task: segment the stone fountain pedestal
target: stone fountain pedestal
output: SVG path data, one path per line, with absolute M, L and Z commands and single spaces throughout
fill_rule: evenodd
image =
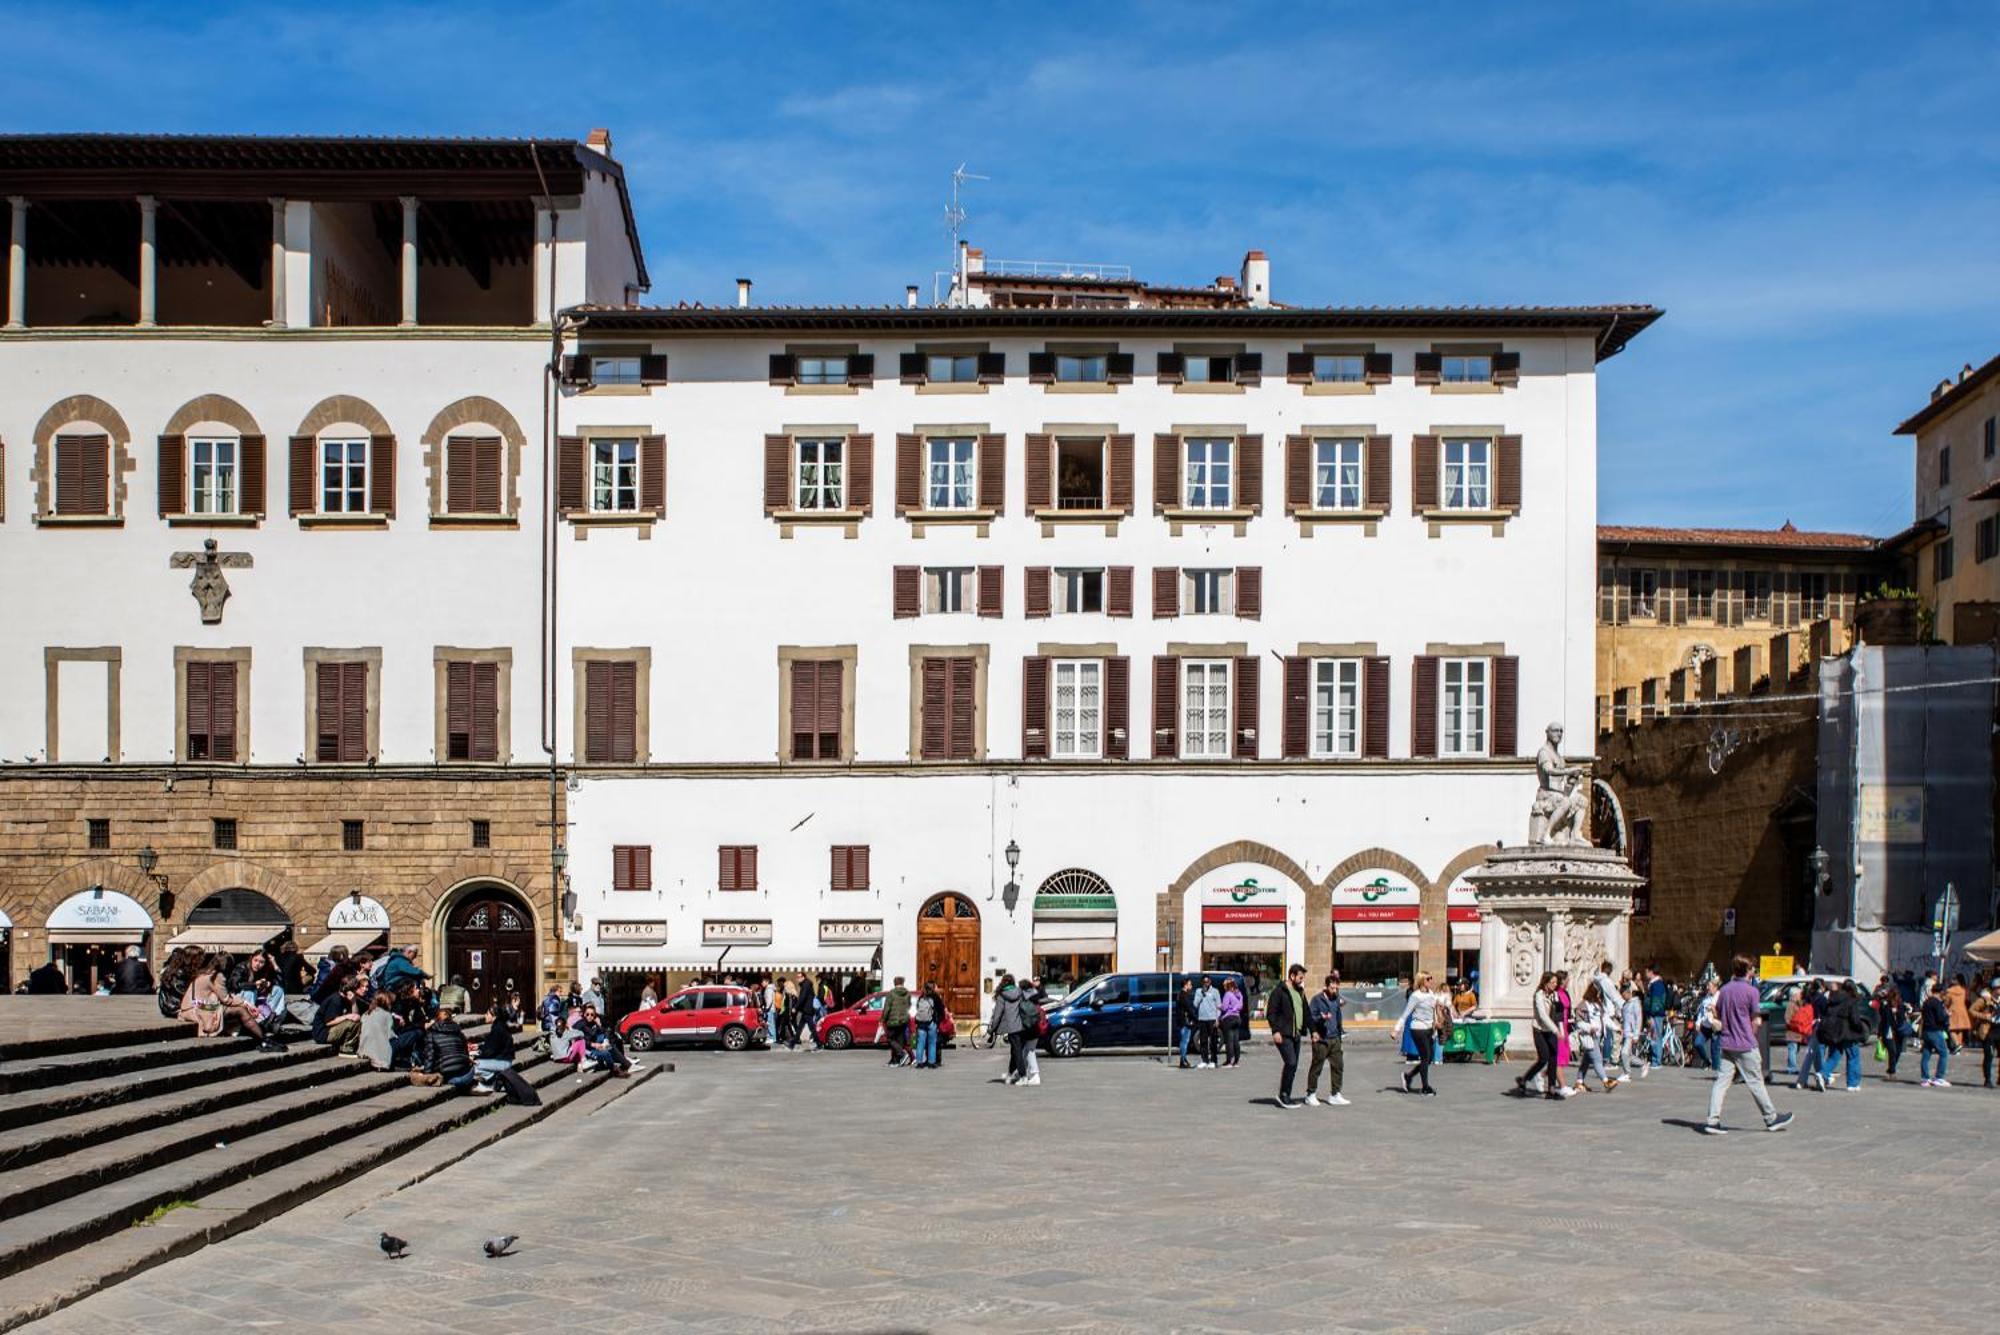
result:
M 1607 958 L 1614 962 L 1614 977 L 1629 966 L 1629 926 L 1634 890 L 1643 884 L 1618 850 L 1567 843 L 1500 848 L 1466 876 L 1475 885 L 1482 914 L 1482 952 L 1481 1003 L 1490 1018 L 1509 1020 L 1508 1050 L 1532 1050 L 1533 994 L 1544 970 L 1570 970 L 1573 1001 Z

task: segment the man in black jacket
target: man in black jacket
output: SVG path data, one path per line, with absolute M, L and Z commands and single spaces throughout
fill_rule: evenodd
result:
M 1305 971 L 1303 965 L 1293 964 L 1284 982 L 1273 990 L 1266 1008 L 1266 1017 L 1282 1062 L 1281 1078 L 1277 1102 L 1279 1107 L 1288 1109 L 1303 1106 L 1292 1099 L 1292 1091 L 1300 1056 L 1300 1039 L 1307 1029 L 1308 1004 L 1302 988 Z
M 126 948 L 124 956 L 116 967 L 114 993 L 118 995 L 144 995 L 154 992 L 155 984 L 150 968 L 136 944 Z
M 474 1071 L 467 1038 L 455 1021 L 455 1014 L 450 1008 L 440 1007 L 435 1018 L 423 1032 L 424 1067 L 435 1080 L 422 1083 L 434 1083 L 439 1080 L 462 1091 L 473 1083 Z

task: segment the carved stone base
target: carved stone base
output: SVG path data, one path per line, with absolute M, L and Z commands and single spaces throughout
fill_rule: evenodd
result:
M 1476 886 L 1482 913 L 1480 1001 L 1490 1017 L 1510 1021 L 1509 1049 L 1532 1049 L 1533 994 L 1544 971 L 1568 969 L 1571 975 L 1570 996 L 1575 1002 L 1605 959 L 1612 960 L 1614 977 L 1628 968 L 1629 928 L 1633 892 L 1642 882 L 1618 851 L 1584 846 L 1541 846 L 1497 850 L 1466 877 Z

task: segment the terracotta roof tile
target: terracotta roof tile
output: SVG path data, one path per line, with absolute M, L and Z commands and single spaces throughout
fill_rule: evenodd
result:
M 1746 547 L 1803 550 L 1847 550 L 1859 552 L 1875 551 L 1882 539 L 1860 534 L 1800 530 L 1788 522 L 1776 530 L 1749 529 L 1598 525 L 1599 543 L 1647 543 L 1673 545 Z

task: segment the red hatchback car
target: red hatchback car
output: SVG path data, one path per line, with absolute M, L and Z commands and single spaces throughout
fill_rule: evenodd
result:
M 727 1050 L 740 1051 L 763 1039 L 758 1007 L 751 993 L 742 987 L 699 986 L 682 989 L 654 1005 L 623 1017 L 617 1026 L 626 1046 L 635 1051 L 646 1051 L 661 1043 L 718 1043 Z
M 829 1013 L 819 1024 L 818 1041 L 828 1048 L 841 1049 L 856 1045 L 871 1045 L 880 1041 L 883 1011 L 888 993 L 884 991 L 871 994 L 849 1007 Z M 940 1042 L 953 1038 L 955 1027 L 948 1011 L 943 1017 L 940 1028 Z

